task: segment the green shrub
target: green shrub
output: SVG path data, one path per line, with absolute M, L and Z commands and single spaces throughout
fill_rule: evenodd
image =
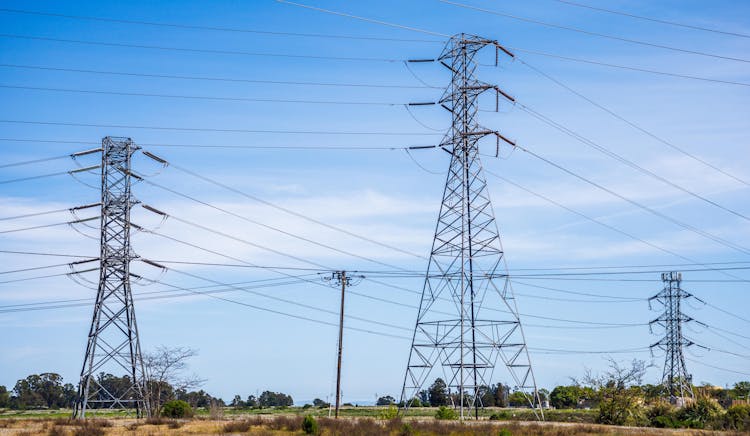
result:
M 750 431 L 750 404 L 738 404 L 728 408 L 724 420 L 725 424 L 725 428 L 732 430 L 745 431 Z
M 164 416 L 172 418 L 183 418 L 192 417 L 193 413 L 192 409 L 188 403 L 184 401 L 180 400 L 172 400 L 164 403 L 161 413 Z
M 387 408 L 380 410 L 378 418 L 388 420 L 395 419 L 398 415 L 398 409 L 395 405 L 391 404 Z
M 723 419 L 724 411 L 720 404 L 714 399 L 707 397 L 700 397 L 695 401 L 687 405 L 676 413 L 679 420 L 684 421 L 685 425 L 691 428 L 696 428 L 701 429 L 709 427 L 715 427 Z
M 458 418 L 458 415 L 454 409 L 444 406 L 440 406 L 436 412 L 435 417 L 436 419 L 445 420 L 454 420 Z
M 511 431 L 510 430 L 506 428 L 499 429 L 498 436 L 513 436 Z
M 411 436 L 415 434 L 415 433 L 410 423 L 403 423 L 401 427 L 399 432 L 399 436 Z
M 501 412 L 497 412 L 490 415 L 489 420 L 495 421 L 496 420 L 507 420 L 511 418 L 511 414 L 507 411 L 499 411 Z
M 652 407 L 647 410 L 646 415 L 648 421 L 648 425 L 658 428 L 678 428 L 684 425 L 676 416 L 676 410 L 672 405 L 665 401 L 660 401 L 655 403 Z
M 314 435 L 319 433 L 319 428 L 317 422 L 312 415 L 306 415 L 302 422 L 302 429 L 305 434 L 310 434 Z

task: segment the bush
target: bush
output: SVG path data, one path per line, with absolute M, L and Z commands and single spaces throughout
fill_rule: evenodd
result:
M 672 405 L 665 401 L 659 401 L 646 411 L 646 416 L 648 420 L 648 425 L 657 428 L 678 428 L 683 426 L 683 424 L 676 416 L 676 410 Z
M 161 413 L 164 416 L 172 418 L 183 418 L 192 417 L 193 413 L 192 409 L 188 403 L 184 401 L 180 400 L 172 400 L 164 403 Z
M 510 430 L 506 428 L 502 428 L 498 433 L 498 436 L 513 436 L 511 431 Z
M 412 427 L 409 423 L 403 423 L 400 429 L 399 430 L 399 436 L 411 436 L 415 434 L 415 433 Z
M 314 435 L 319 433 L 319 427 L 317 422 L 312 415 L 306 415 L 303 420 L 301 426 L 303 431 L 307 434 L 312 434 Z
M 458 418 L 458 415 L 454 409 L 444 406 L 440 406 L 436 412 L 435 417 L 436 419 L 445 420 L 454 420 Z
M 716 400 L 708 397 L 701 397 L 678 411 L 677 416 L 687 427 L 702 429 L 708 427 L 716 427 L 718 423 L 722 420 L 724 414 L 724 410 Z
M 395 419 L 398 415 L 398 408 L 392 404 L 386 408 L 379 411 L 379 418 L 382 419 L 388 420 Z
M 507 420 L 511 418 L 511 416 L 509 412 L 505 411 L 500 411 L 502 412 L 497 412 L 490 415 L 489 420 L 495 421 L 496 420 Z
M 745 431 L 750 431 L 750 404 L 738 404 L 728 408 L 724 420 L 725 424 L 725 428 L 732 430 Z

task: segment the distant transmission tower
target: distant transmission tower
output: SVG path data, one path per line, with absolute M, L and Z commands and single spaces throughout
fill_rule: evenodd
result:
M 129 138 L 105 137 L 102 141 L 101 231 L 100 242 L 100 276 L 97 295 L 79 384 L 77 401 L 74 416 L 84 418 L 87 410 L 102 408 L 135 408 L 138 417 L 150 414 L 145 393 L 146 376 L 141 352 L 130 283 L 130 261 L 136 257 L 130 247 L 130 210 L 134 202 L 131 196 L 131 155 L 140 148 Z M 125 386 L 113 386 L 96 377 L 102 373 L 107 373 L 120 377 L 124 372 Z
M 655 324 L 664 328 L 664 336 L 657 342 L 651 345 L 652 350 L 657 347 L 665 352 L 665 360 L 662 381 L 669 394 L 671 403 L 684 403 L 685 397 L 694 398 L 691 384 L 692 378 L 687 371 L 682 347 L 688 347 L 695 344 L 683 336 L 682 329 L 683 324 L 693 321 L 692 318 L 682 313 L 681 301 L 693 296 L 680 288 L 681 273 L 676 272 L 662 273 L 664 285 L 663 290 L 649 299 L 649 306 L 654 299 L 663 306 L 663 311 L 659 317 L 650 322 L 650 328 Z
M 479 156 L 479 140 L 492 135 L 498 147 L 500 140 L 513 144 L 498 132 L 481 127 L 476 120 L 479 96 L 487 90 L 512 101 L 514 100 L 496 86 L 478 81 L 474 76 L 477 65 L 475 57 L 478 51 L 487 46 L 495 47 L 495 61 L 499 51 L 514 56 L 495 41 L 461 33 L 451 38 L 438 60 L 452 72 L 452 82 L 439 103 L 452 114 L 452 126 L 439 147 L 452 154 L 418 314 L 401 396 L 406 409 L 431 377 L 442 376 L 463 420 L 465 408 L 473 408 L 475 418 L 483 405 L 479 393 L 482 388 L 490 385 L 498 358 L 506 366 L 517 388 L 526 393 L 530 406 L 537 408 L 541 405 L 516 302 L 508 277 L 503 250 Z

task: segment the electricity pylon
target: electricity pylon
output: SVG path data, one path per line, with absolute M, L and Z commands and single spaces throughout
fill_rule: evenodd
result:
M 692 377 L 687 371 L 683 351 L 683 347 L 694 345 L 692 341 L 684 337 L 682 333 L 682 325 L 695 320 L 682 312 L 681 301 L 693 295 L 681 289 L 681 273 L 676 272 L 662 273 L 664 289 L 649 299 L 649 307 L 652 301 L 656 301 L 663 306 L 663 312 L 655 319 L 650 322 L 650 329 L 655 324 L 664 328 L 664 336 L 658 341 L 650 346 L 652 350 L 657 347 L 665 352 L 665 362 L 663 370 L 662 382 L 669 394 L 671 403 L 684 403 L 685 398 L 694 398 L 692 387 Z
M 150 413 L 145 392 L 146 375 L 142 357 L 130 283 L 130 261 L 137 257 L 130 249 L 130 216 L 131 206 L 136 203 L 131 197 L 131 156 L 140 148 L 129 138 L 106 137 L 102 141 L 101 192 L 100 278 L 78 390 L 78 396 L 74 416 L 85 419 L 86 410 L 98 408 L 135 408 L 137 416 L 141 417 Z M 115 388 L 96 376 L 105 373 L 119 376 L 124 373 L 125 385 Z
M 486 91 L 494 91 L 496 98 L 514 99 L 497 87 L 477 80 L 474 75 L 477 65 L 475 56 L 483 47 L 495 47 L 495 60 L 500 51 L 514 56 L 495 41 L 461 33 L 451 38 L 438 61 L 452 72 L 452 81 L 439 103 L 452 114 L 452 126 L 439 147 L 452 154 L 422 294 L 400 400 L 407 409 L 432 374 L 442 370 L 454 406 L 460 407 L 460 418 L 464 418 L 464 408 L 473 408 L 475 418 L 483 405 L 479 393 L 482 388 L 490 385 L 498 358 L 505 365 L 517 388 L 526 393 L 531 407 L 537 408 L 541 405 L 515 298 L 508 277 L 504 254 L 479 155 L 479 140 L 488 136 L 513 144 L 498 132 L 481 127 L 476 120 L 479 96 Z

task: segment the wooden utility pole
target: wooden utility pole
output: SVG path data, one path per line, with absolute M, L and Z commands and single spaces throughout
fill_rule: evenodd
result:
M 325 281 L 329 282 L 332 286 L 336 286 L 340 285 L 341 289 L 339 328 L 338 343 L 336 392 L 335 405 L 335 418 L 338 418 L 339 414 L 341 395 L 341 373 L 342 365 L 343 343 L 344 314 L 345 306 L 345 296 L 346 288 L 357 284 L 359 280 L 364 279 L 362 275 L 347 275 L 345 270 L 333 272 L 330 276 L 322 277 Z M 353 280 L 358 280 L 354 284 Z
M 339 279 L 341 283 L 341 298 L 339 328 L 338 345 L 337 368 L 336 396 L 335 407 L 335 418 L 338 418 L 340 405 L 341 367 L 342 360 L 343 326 L 344 318 L 345 296 L 345 291 L 347 283 L 346 275 L 346 271 L 341 271 L 340 273 Z

